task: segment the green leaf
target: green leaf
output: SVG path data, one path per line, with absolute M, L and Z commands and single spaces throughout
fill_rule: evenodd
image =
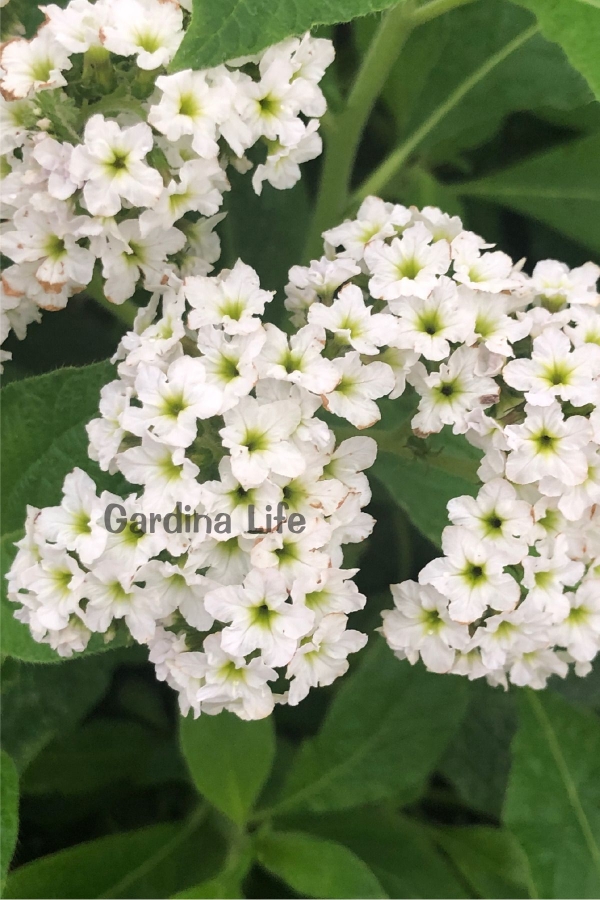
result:
M 526 7 L 537 15 L 542 31 L 547 38 L 561 45 L 573 66 L 583 74 L 594 91 L 596 97 L 600 99 L 600 55 L 598 51 L 598 42 L 600 34 L 600 0 L 515 0 L 521 5 Z
M 259 836 L 257 847 L 259 861 L 269 872 L 282 880 L 300 894 L 318 898 L 387 898 L 386 894 L 375 876 L 361 859 L 341 844 L 299 832 L 268 832 Z
M 412 794 L 422 788 L 459 723 L 466 707 L 466 690 L 462 680 L 433 675 L 420 666 L 413 667 L 396 659 L 381 639 L 377 641 L 354 673 L 341 685 L 318 735 L 304 744 L 292 768 L 281 797 L 274 807 L 275 812 L 301 809 L 319 812 L 354 807 L 402 792 Z
M 19 782 L 17 770 L 10 756 L 3 749 L 0 753 L 0 888 L 3 887 L 8 869 L 15 849 L 18 831 L 19 795 Z
M 441 762 L 441 772 L 452 784 L 464 804 L 484 814 L 498 818 L 501 812 L 510 770 L 510 745 L 517 726 L 514 693 L 491 687 L 483 679 L 468 683 L 469 702 L 467 712 L 456 734 L 447 749 Z
M 573 707 L 552 693 L 527 691 L 520 692 L 520 725 L 512 747 L 513 761 L 504 810 L 504 821 L 516 836 L 528 857 L 532 878 L 538 897 L 561 897 L 596 898 L 600 896 L 600 723 L 595 715 Z
M 260 197 L 255 194 L 249 176 L 233 172 L 228 176 L 231 182 L 231 190 L 227 196 L 228 214 L 222 225 L 224 250 L 222 265 L 232 267 L 238 258 L 257 270 L 263 289 L 281 291 L 287 282 L 289 268 L 299 262 L 299 249 L 304 241 L 309 220 L 310 208 L 305 181 L 301 180 L 290 190 L 277 190 L 266 183 Z M 267 318 L 284 328 L 290 317 L 283 307 L 283 296 L 276 296 L 266 309 Z M 269 234 L 269 240 L 265 240 L 265 234 Z
M 235 846 L 222 871 L 215 876 L 180 892 L 174 896 L 174 900 L 217 900 L 236 900 L 243 896 L 242 883 L 254 861 L 253 849 L 249 842 L 239 847 Z
M 69 661 L 60 666 L 32 666 L 9 658 L 2 667 L 2 744 L 12 757 L 19 771 L 23 771 L 39 752 L 60 733 L 72 726 L 90 710 L 105 693 L 109 683 L 112 663 L 109 655 Z
M 223 712 L 216 716 L 204 715 L 195 720 L 190 717 L 181 719 L 180 732 L 182 748 L 193 779 L 200 793 L 222 812 L 239 825 L 244 824 L 269 774 L 275 753 L 275 740 L 272 717 L 256 721 L 244 721 L 229 712 Z
M 600 135 L 596 135 L 572 141 L 484 178 L 455 185 L 459 194 L 469 197 L 479 197 L 513 209 L 549 225 L 593 251 L 600 251 L 600 168 L 597 163 L 600 153 Z
M 97 413 L 101 387 L 115 376 L 114 368 L 107 361 L 80 368 L 68 368 L 8 384 L 2 391 L 2 418 L 3 450 L 0 470 L 4 487 L 2 510 L 2 535 L 23 528 L 27 504 L 41 507 L 60 503 L 62 484 L 66 475 L 77 465 L 99 479 L 102 486 L 115 484 L 88 457 L 85 424 Z
M 153 778 L 154 761 L 159 758 L 164 765 L 167 740 L 139 723 L 116 719 L 98 718 L 84 725 L 73 734 L 60 737 L 45 748 L 27 769 L 22 780 L 22 793 L 32 795 L 55 792 L 67 796 L 100 790 L 115 782 L 144 783 L 150 774 Z M 172 765 L 166 772 L 167 777 L 173 773 Z M 177 749 L 173 743 L 173 753 Z
M 286 818 L 285 824 L 342 843 L 367 864 L 391 898 L 463 898 L 467 896 L 463 887 L 445 858 L 437 850 L 427 829 L 418 823 L 387 808 L 365 807 L 354 815 L 334 813 Z
M 387 450 L 388 441 L 382 441 L 380 445 L 387 449 L 380 450 L 371 472 L 385 487 L 394 500 L 406 513 L 418 530 L 434 543 L 440 547 L 442 530 L 449 524 L 446 506 L 450 499 L 466 494 L 474 496 L 478 489 L 477 471 L 480 454 L 462 438 L 452 435 L 448 428 L 440 434 L 432 436 L 425 441 L 416 441 L 408 448 L 399 444 L 395 450 Z
M 401 53 L 384 90 L 384 97 L 402 135 L 412 134 L 446 101 L 450 94 L 468 80 L 496 54 L 534 21 L 530 14 L 503 0 L 473 3 L 436 18 L 415 30 Z M 562 51 L 540 35 L 536 35 L 486 74 L 466 95 L 429 133 L 420 145 L 426 156 L 437 161 L 450 159 L 461 150 L 484 143 L 492 137 L 508 114 L 545 105 L 558 109 L 568 109 L 588 103 L 593 97 L 583 78 L 570 66 Z
M 529 896 L 528 881 L 529 874 L 527 864 L 523 851 L 511 833 L 506 830 L 482 826 L 437 829 L 433 833 L 434 837 L 473 889 L 476 894 L 489 900 L 496 898 L 520 898 Z
M 395 4 L 396 0 L 218 0 L 193 0 L 192 18 L 180 47 L 171 65 L 173 71 L 190 67 L 196 69 L 217 65 L 227 60 L 255 53 L 292 35 L 299 35 L 317 25 L 327 25 L 349 21 L 356 17 L 382 10 Z
M 73 898 L 165 898 L 179 890 L 192 880 L 218 866 L 223 854 L 222 841 L 212 832 L 199 826 L 200 815 L 196 814 L 185 824 L 160 824 L 134 831 L 102 837 L 35 860 L 13 871 L 7 881 L 5 898 L 56 898 L 62 900 Z

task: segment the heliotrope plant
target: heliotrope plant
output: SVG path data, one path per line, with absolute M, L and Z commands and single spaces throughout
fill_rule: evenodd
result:
M 99 492 L 90 476 L 78 468 L 66 477 L 61 506 L 30 510 L 9 579 L 9 596 L 34 638 L 66 656 L 83 651 L 94 632 L 111 640 L 119 629 L 148 648 L 158 676 L 178 690 L 182 712 L 231 710 L 246 719 L 268 716 L 276 702 L 297 704 L 313 686 L 329 684 L 348 669 L 347 655 L 363 647 L 367 636 L 348 628 L 348 616 L 366 604 L 353 579 L 358 569 L 344 567 L 343 545 L 364 541 L 375 521 L 363 510 L 372 495 L 364 472 L 376 459 L 377 443 L 365 434 L 337 440 L 335 417 L 364 432 L 380 420 L 379 399 L 414 395 L 413 435 L 422 439 L 448 428 L 483 452 L 478 496 L 452 499 L 440 557 L 427 565 L 415 581 L 391 586 L 396 608 L 384 613 L 383 634 L 396 654 L 434 670 L 542 688 L 550 674 L 587 673 L 600 645 L 600 322 L 596 264 L 571 269 L 556 260 L 540 261 L 531 273 L 438 207 L 410 208 L 367 195 L 355 216 L 324 232 L 324 256 L 291 268 L 285 294 L 290 328 L 283 330 L 263 317 L 273 295 L 242 260 L 212 276 L 221 249 L 216 231 L 230 167 L 250 172 L 256 194 L 265 181 L 280 189 L 295 185 L 301 164 L 322 151 L 318 125 L 327 108 L 319 84 L 334 55 L 331 41 L 304 35 L 210 69 L 166 72 L 183 38 L 187 12 L 174 0 L 73 0 L 64 8 L 44 6 L 45 21 L 31 41 L 18 36 L 4 45 L 0 59 L 6 221 L 3 230 L 3 335 L 12 327 L 20 338 L 42 308 L 57 310 L 85 287 L 103 303 L 122 305 L 141 287 L 151 297 L 116 350 L 117 378 L 101 389 L 100 416 L 88 424 L 89 455 L 104 471 L 120 474 L 128 486 L 122 494 Z M 349 100 L 348 152 L 355 151 L 375 88 L 363 85 Z M 154 527 L 174 517 L 179 528 Z

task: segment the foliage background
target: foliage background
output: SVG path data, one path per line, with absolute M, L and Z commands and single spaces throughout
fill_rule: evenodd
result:
M 82 659 L 57 664 L 50 649 L 34 644 L 3 597 L 2 873 L 15 852 L 5 889 L 6 897 L 599 897 L 600 886 L 600 669 L 584 680 L 553 681 L 542 694 L 433 675 L 398 662 L 375 634 L 340 684 L 314 692 L 296 709 L 278 708 L 272 720 L 245 724 L 229 715 L 181 721 L 172 691 L 156 681 L 141 648 L 91 646 Z M 345 100 L 380 22 L 384 0 L 195 0 L 194 16 L 178 62 L 199 67 L 255 50 L 316 23 L 336 42 L 337 59 L 325 82 L 331 112 L 323 127 L 328 156 L 306 166 L 303 181 L 291 191 L 252 194 L 248 179 L 234 178 L 222 231 L 224 266 L 240 257 L 258 270 L 264 287 L 282 290 L 289 266 L 318 254 L 318 232 L 353 211 L 364 181 L 387 199 L 415 205 L 438 204 L 531 268 L 539 258 L 556 257 L 573 266 L 600 255 L 600 103 L 600 3 L 595 0 L 429 0 L 422 8 L 408 0 L 403 4 L 419 25 L 396 32 L 398 60 L 390 67 L 361 139 L 349 188 L 330 179 L 349 114 Z M 56 504 L 64 476 L 76 464 L 100 476 L 86 457 L 85 423 L 96 411 L 99 387 L 112 377 L 109 358 L 125 326 L 85 294 L 74 297 L 59 317 L 47 313 L 23 343 L 13 341 L 2 394 L 3 436 L 2 553 L 8 566 L 27 505 Z M 359 584 L 370 600 L 355 625 L 372 633 L 389 603 L 388 583 L 411 577 L 436 553 L 448 498 L 476 490 L 474 451 L 445 434 L 416 447 L 397 440 L 412 410 L 409 396 L 383 405 L 371 512 L 379 519 L 374 534 L 347 563 L 361 565 Z M 31 34 L 40 16 L 29 0 L 5 10 L 5 27 L 16 9 Z M 280 325 L 286 317 L 280 293 L 270 313 Z M 378 168 L 394 152 L 402 164 L 391 170 Z

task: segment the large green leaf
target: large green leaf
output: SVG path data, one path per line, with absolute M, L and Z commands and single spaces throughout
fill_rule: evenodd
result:
M 371 472 L 386 488 L 398 505 L 404 509 L 411 521 L 426 537 L 439 546 L 443 529 L 449 524 L 446 506 L 450 499 L 466 494 L 475 495 L 480 485 L 476 476 L 480 454 L 461 437 L 456 437 L 446 428 L 442 434 L 430 437 L 426 442 L 415 440 L 410 449 L 401 445 L 388 449 L 389 441 L 383 443 Z
M 458 104 L 431 129 L 420 144 L 426 155 L 438 160 L 449 159 L 462 149 L 483 143 L 492 136 L 509 113 L 544 105 L 557 109 L 568 109 L 583 105 L 594 98 L 584 80 L 569 64 L 562 51 L 538 33 L 477 80 L 478 72 L 483 71 L 489 60 L 535 21 L 529 13 L 504 0 L 478 1 L 435 19 L 414 31 L 399 57 L 385 88 L 384 97 L 402 135 L 411 135 L 439 108 L 443 106 L 452 92 L 475 77 L 477 81 Z
M 267 832 L 259 836 L 257 843 L 258 860 L 271 873 L 282 880 L 300 894 L 318 898 L 384 898 L 388 896 L 366 864 L 344 845 L 300 832 Z
M 274 807 L 275 811 L 299 810 L 323 811 L 355 807 L 387 796 L 418 791 L 434 768 L 446 745 L 459 724 L 465 708 L 466 691 L 461 679 L 452 679 L 428 673 L 421 667 L 398 661 L 383 642 L 378 639 L 358 669 L 341 685 L 318 736 L 304 744 L 292 768 L 281 797 Z
M 14 763 L 8 754 L 3 749 L 0 753 L 0 888 L 3 887 L 10 862 L 16 845 L 18 830 L 19 796 L 19 783 L 18 774 Z
M 25 518 L 27 504 L 41 507 L 60 503 L 62 484 L 67 473 L 77 466 L 100 478 L 103 484 L 109 485 L 110 481 L 88 457 L 85 425 L 97 412 L 101 386 L 115 376 L 114 368 L 107 361 L 80 368 L 67 368 L 9 384 L 2 390 L 2 421 L 3 449 L 1 467 L 3 490 L 2 519 L 2 535 L 22 528 Z
M 375 807 L 365 807 L 355 814 L 339 813 L 287 817 L 284 825 L 301 829 L 338 842 L 346 846 L 368 865 L 390 897 L 399 898 L 463 898 L 467 896 L 463 886 L 447 861 L 437 850 L 427 829 L 418 823 L 387 808 Z
M 512 747 L 513 761 L 504 810 L 504 822 L 513 831 L 528 857 L 532 879 L 539 897 L 561 897 L 596 898 L 600 896 L 600 723 L 596 715 L 572 707 L 561 698 L 548 692 L 538 694 L 528 690 L 520 695 L 520 725 Z
M 510 769 L 510 745 L 516 729 L 515 693 L 492 687 L 481 679 L 468 684 L 469 704 L 461 725 L 448 747 L 441 761 L 441 772 L 452 784 L 464 804 L 486 815 L 499 818 L 501 811 Z
M 198 815 L 194 815 L 186 824 L 159 824 L 131 832 L 116 834 L 90 841 L 38 859 L 13 871 L 8 878 L 4 897 L 9 898 L 55 898 L 62 900 L 73 898 L 167 898 L 196 879 L 217 869 L 223 854 L 222 841 L 212 832 L 200 826 Z
M 522 898 L 529 897 L 528 881 L 529 875 L 527 863 L 522 850 L 511 833 L 506 830 L 482 826 L 437 829 L 433 836 L 447 854 L 477 895 L 492 900 L 496 898 Z
M 551 40 L 561 45 L 573 66 L 583 74 L 596 94 L 600 100 L 600 55 L 597 50 L 600 37 L 600 0 L 516 0 L 519 4 L 528 8 L 536 14 L 544 34 Z
M 109 683 L 112 664 L 110 654 L 82 659 L 69 661 L 60 666 L 30 665 L 9 658 L 2 667 L 2 742 L 21 772 L 48 743 L 83 717 L 105 693 Z
M 275 752 L 275 739 L 272 718 L 245 722 L 229 712 L 223 712 L 216 716 L 204 715 L 195 720 L 191 717 L 181 718 L 180 733 L 183 752 L 198 790 L 214 805 L 238 824 L 244 824 L 260 791 L 269 775 Z
M 197 69 L 213 66 L 228 60 L 254 53 L 291 35 L 299 35 L 315 26 L 346 22 L 356 17 L 382 10 L 395 4 L 395 0 L 218 0 L 193 0 L 192 18 L 182 43 L 171 65 L 174 70 L 191 67 Z
M 457 190 L 463 196 L 479 197 L 505 206 L 544 222 L 593 251 L 600 252 L 600 168 L 598 161 L 600 154 L 600 135 L 596 135 L 572 141 L 484 178 L 455 185 Z
M 165 781 L 177 774 L 177 769 L 169 759 L 169 745 L 176 760 L 178 758 L 176 744 L 139 723 L 120 719 L 99 718 L 86 723 L 74 733 L 60 737 L 45 748 L 26 770 L 22 782 L 22 794 L 59 793 L 66 796 L 99 790 L 117 782 L 141 784 L 155 781 L 160 767 Z

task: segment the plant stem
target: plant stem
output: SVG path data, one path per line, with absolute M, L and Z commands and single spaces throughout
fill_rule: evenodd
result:
M 474 2 L 474 0 L 431 0 L 415 10 L 412 17 L 414 26 L 423 24 L 455 8 Z
M 421 126 L 398 147 L 387 158 L 358 189 L 351 198 L 351 205 L 356 205 L 371 194 L 379 194 L 414 150 L 445 116 L 453 110 L 463 98 L 497 66 L 534 36 L 539 30 L 539 25 L 533 25 L 525 30 L 493 55 L 467 79 L 459 85 L 441 105 L 437 107 Z
M 367 54 L 355 79 L 343 111 L 336 116 L 331 116 L 317 204 L 306 247 L 306 259 L 320 254 L 322 232 L 339 220 L 347 204 L 351 175 L 359 143 L 369 115 L 399 53 L 412 28 L 412 0 L 403 0 L 385 14 L 372 40 Z

